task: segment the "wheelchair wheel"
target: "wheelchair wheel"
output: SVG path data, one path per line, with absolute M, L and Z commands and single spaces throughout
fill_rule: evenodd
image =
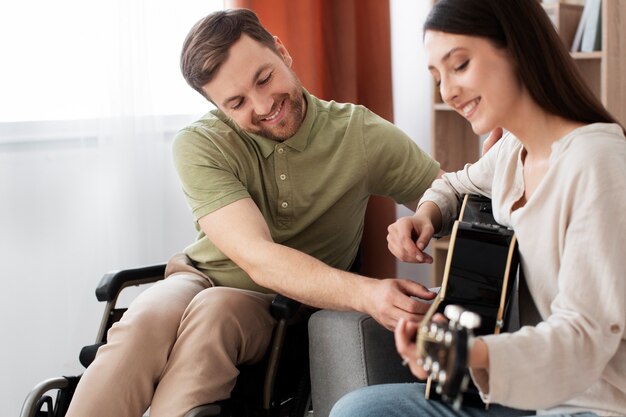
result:
M 63 417 L 66 413 L 80 377 L 62 377 L 49 379 L 38 384 L 28 395 L 23 405 L 20 417 Z M 56 398 L 54 403 L 51 396 L 46 394 L 46 392 L 57 390 Z

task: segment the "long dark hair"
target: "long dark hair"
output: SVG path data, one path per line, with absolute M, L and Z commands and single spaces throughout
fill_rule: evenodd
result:
M 439 0 L 429 14 L 424 25 L 424 33 L 428 30 L 488 38 L 495 46 L 507 49 L 515 64 L 518 77 L 528 90 L 532 98 L 546 111 L 564 118 L 585 123 L 603 122 L 608 123 L 618 123 L 616 119 L 609 113 L 585 83 L 568 51 L 538 0 Z

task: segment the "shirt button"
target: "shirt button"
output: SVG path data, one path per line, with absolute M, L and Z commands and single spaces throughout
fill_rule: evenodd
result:
M 284 152 L 284 148 L 280 147 L 278 149 L 278 153 L 281 154 L 285 153 Z
M 286 202 L 282 202 L 281 205 L 282 208 L 287 208 L 289 206 L 288 202 L 284 201 Z
M 278 177 L 282 180 L 285 180 L 286 179 L 286 175 L 284 174 L 282 174 Z

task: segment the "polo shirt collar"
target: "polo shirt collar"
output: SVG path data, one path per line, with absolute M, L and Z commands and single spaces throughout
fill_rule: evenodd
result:
M 305 117 L 301 126 L 294 136 L 281 143 L 301 153 L 306 147 L 317 115 L 317 108 L 310 94 L 303 87 L 303 93 L 304 97 L 307 102 L 307 109 Z M 246 132 L 241 132 L 256 142 L 258 145 L 264 158 L 268 158 L 274 151 L 276 147 L 280 142 L 255 134 Z

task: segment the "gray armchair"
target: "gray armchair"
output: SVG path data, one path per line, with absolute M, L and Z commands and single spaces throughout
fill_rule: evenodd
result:
M 327 417 L 336 401 L 345 394 L 358 388 L 371 385 L 396 382 L 417 382 L 416 378 L 412 375 L 407 367 L 402 366 L 400 357 L 395 348 L 393 333 L 380 325 L 371 317 L 362 313 L 322 310 L 313 314 L 309 321 L 309 346 L 312 402 L 315 417 Z

